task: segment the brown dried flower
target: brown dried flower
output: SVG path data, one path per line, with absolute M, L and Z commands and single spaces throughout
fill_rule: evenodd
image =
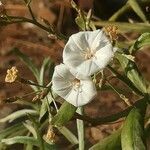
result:
M 5 82 L 7 82 L 11 83 L 15 82 L 15 81 L 17 78 L 18 71 L 16 67 L 15 66 L 13 67 L 12 68 L 7 70 L 7 73 L 5 78 Z
M 110 25 L 106 27 L 105 26 L 105 30 L 108 35 L 109 35 L 111 40 L 117 40 L 118 38 L 118 31 L 117 33 L 118 27 L 116 26 Z
M 47 132 L 45 136 L 45 140 L 50 140 L 48 141 L 54 142 L 55 140 L 55 136 L 56 136 L 54 132 L 53 128 L 50 124 L 47 131 Z

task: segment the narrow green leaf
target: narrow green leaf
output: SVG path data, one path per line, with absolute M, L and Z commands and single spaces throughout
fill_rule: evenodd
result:
M 50 58 L 45 58 L 42 65 L 40 72 L 40 77 L 39 81 L 40 79 L 39 84 L 42 85 L 44 84 L 44 75 L 45 69 L 46 71 L 48 67 L 51 63 L 51 62 Z
M 38 87 L 33 85 L 30 85 L 30 86 L 33 90 L 34 91 L 36 92 L 37 91 L 41 88 Z M 36 83 L 31 80 L 29 80 L 30 82 L 34 84 L 34 83 Z
M 31 144 L 35 146 L 40 147 L 40 145 L 38 141 L 34 138 L 33 137 L 21 136 L 17 136 L 15 137 L 1 140 L 3 141 L 1 142 L 7 145 L 10 145 L 18 143 L 23 144 Z M 46 143 L 44 143 L 44 147 L 47 149 L 49 149 L 56 150 L 56 146 L 55 145 L 51 145 Z
M 30 142 L 30 145 L 29 142 L 26 146 L 26 150 L 33 150 L 33 146 Z
M 143 33 L 135 42 L 131 47 L 129 50 L 130 54 L 134 54 L 137 50 L 141 49 L 142 47 L 150 45 L 150 33 Z
M 125 72 L 126 75 L 130 80 L 136 87 L 138 89 L 144 94 L 145 93 L 147 93 L 147 86 L 146 82 L 143 78 L 136 65 L 135 62 L 132 61 L 127 58 L 121 54 L 120 53 L 116 53 L 115 57 L 116 55 L 116 57 L 119 61 L 122 67 Z
M 40 129 L 40 125 L 38 121 L 33 117 L 35 116 L 33 116 L 29 114 L 28 113 L 28 118 L 29 118 L 33 125 L 33 127 L 36 133 L 37 139 L 38 144 L 39 143 L 40 150 L 45 150 L 44 147 L 44 141 L 42 135 L 42 133 Z
M 26 121 L 26 122 L 22 124 L 30 131 L 30 134 L 31 132 L 34 137 L 35 138 L 37 139 L 37 134 L 35 130 L 30 121 Z
M 56 114 L 52 120 L 52 124 L 59 127 L 65 125 L 73 116 L 76 111 L 77 108 L 69 103 L 65 101 L 60 108 L 57 114 Z
M 92 22 L 96 25 L 95 26 L 101 27 L 111 25 L 117 26 L 119 30 L 119 32 L 123 33 L 122 32 L 126 33 L 129 32 L 136 32 L 141 33 L 150 32 L 150 26 L 149 24 L 141 23 L 136 23 L 132 24 L 132 23 L 121 22 L 103 21 L 94 21 Z
M 15 103 L 23 106 L 27 106 L 32 108 L 36 110 L 38 110 L 38 106 L 34 103 L 30 102 L 26 100 L 21 100 L 23 99 L 19 100 L 18 100 L 13 103 Z
M 58 130 L 65 136 L 68 141 L 75 145 L 76 144 L 78 144 L 78 139 L 77 138 L 68 128 L 64 127 L 57 127 Z
M 32 61 L 31 62 L 31 58 L 30 60 L 29 57 L 21 52 L 21 51 L 18 50 L 20 49 L 14 48 L 13 53 L 14 51 L 14 54 L 18 56 L 27 66 L 32 72 L 33 73 L 37 80 L 38 82 L 39 80 L 39 71 Z
M 49 80 L 51 80 L 54 72 L 55 64 L 53 61 L 50 66 L 48 72 L 49 70 L 48 75 L 49 73 L 48 77 L 49 75 Z
M 0 140 L 4 138 L 5 138 L 13 133 L 19 131 L 17 130 L 21 130 L 25 128 L 23 127 L 22 123 L 17 123 L 19 124 L 16 124 L 1 131 L 0 132 Z
M 77 126 L 78 134 L 79 146 L 79 150 L 84 150 L 85 148 L 84 135 L 85 131 L 84 133 L 84 124 L 83 120 L 77 119 Z M 77 112 L 81 115 L 83 115 L 83 111 L 84 111 L 82 107 L 78 107 Z
M 85 15 L 84 14 L 85 20 L 82 17 L 79 16 L 75 19 L 76 24 L 78 25 L 79 28 L 84 31 L 86 29 L 90 30 L 90 28 L 93 30 L 96 30 L 96 28 L 94 24 L 90 19 L 88 24 L 88 21 Z M 89 25 L 87 26 L 87 24 Z M 90 28 L 89 27 L 90 27 Z
M 120 129 L 116 131 L 109 136 L 105 138 L 90 148 L 89 150 L 121 150 L 121 129 Z
M 29 109 L 21 109 L 23 110 L 19 110 L 15 112 L 14 112 L 11 114 L 1 119 L 0 118 L 0 123 L 7 122 L 7 121 L 11 122 L 18 118 L 25 116 L 28 114 L 37 115 L 38 114 L 37 111 Z
M 84 19 L 79 16 L 75 19 L 75 21 L 76 23 L 80 29 L 84 31 L 85 29 L 86 28 Z
M 146 150 L 146 149 L 145 145 L 143 141 L 144 135 L 144 121 L 143 116 L 139 110 L 140 109 L 134 108 L 130 111 L 130 112 L 128 116 L 122 129 L 121 138 L 122 150 Z
M 42 104 L 40 109 L 40 113 L 39 120 L 41 120 L 48 110 L 47 107 L 47 99 L 45 97 L 42 101 Z
M 146 17 L 141 8 L 137 1 L 138 0 L 128 0 L 129 5 L 130 5 L 136 14 L 145 22 L 147 21 Z

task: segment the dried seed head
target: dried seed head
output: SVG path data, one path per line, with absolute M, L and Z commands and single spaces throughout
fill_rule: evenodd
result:
M 55 136 L 56 136 L 54 132 L 53 128 L 50 124 L 49 126 L 46 134 L 44 137 L 46 138 L 44 139 L 52 142 L 55 142 Z
M 111 40 L 113 41 L 118 39 L 118 31 L 117 33 L 118 27 L 116 26 L 110 25 L 104 28 L 106 33 L 109 35 Z
M 17 78 L 18 71 L 16 67 L 15 66 L 13 67 L 12 68 L 7 70 L 7 73 L 5 78 L 5 82 L 9 82 L 10 83 L 15 82 L 15 81 Z

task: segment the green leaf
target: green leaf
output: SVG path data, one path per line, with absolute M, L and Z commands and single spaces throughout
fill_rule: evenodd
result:
M 143 141 L 144 135 L 144 121 L 143 116 L 139 109 L 135 108 L 133 108 L 130 112 L 126 119 L 125 123 L 122 129 L 121 138 L 122 150 L 146 150 L 146 149 L 145 145 Z
M 135 42 L 131 47 L 129 50 L 130 54 L 133 54 L 138 50 L 143 47 L 146 46 L 150 45 L 150 33 L 143 33 Z
M 147 93 L 147 86 L 146 82 L 143 78 L 136 65 L 133 61 L 130 60 L 126 57 L 119 53 L 116 53 L 115 57 L 118 59 L 121 65 L 121 66 L 125 72 L 126 75 L 135 86 L 138 90 L 140 90 L 143 94 L 146 93 Z
M 31 144 L 35 146 L 40 147 L 40 145 L 38 141 L 34 138 L 33 137 L 21 136 L 17 136 L 15 137 L 1 140 L 3 141 L 1 142 L 7 145 L 10 145 L 18 143 L 23 144 Z M 56 150 L 56 146 L 54 145 L 52 145 L 45 143 L 44 144 L 45 149 L 49 150 L 48 149 Z
M 147 21 L 146 17 L 141 8 L 137 1 L 138 0 L 128 0 L 129 5 L 130 5 L 136 14 L 145 22 Z
M 13 53 L 14 51 L 14 54 L 18 56 L 27 66 L 32 72 L 33 73 L 37 80 L 38 82 L 39 80 L 39 71 L 32 61 L 31 62 L 31 58 L 30 60 L 29 57 L 21 52 L 21 51 L 18 50 L 20 49 L 14 48 Z
M 1 131 L 0 132 L 0 140 L 4 138 L 5 138 L 13 133 L 18 132 L 16 131 L 24 129 L 24 125 L 23 127 L 22 123 L 17 123 L 19 124 L 16 124 Z
M 101 21 L 94 21 L 92 22 L 96 25 L 95 26 L 101 27 L 110 25 L 117 26 L 119 30 L 119 32 L 123 33 L 132 32 L 136 32 L 141 33 L 150 32 L 150 25 L 145 23 L 137 23 L 131 24 L 133 23 L 119 22 L 109 21 L 105 21 L 99 20 Z
M 59 127 L 65 125 L 73 116 L 76 111 L 77 108 L 69 103 L 65 101 L 60 108 L 57 114 L 53 117 L 52 122 L 52 124 Z
M 27 106 L 32 108 L 38 111 L 38 107 L 37 104 L 30 102 L 29 101 L 20 99 L 20 100 L 15 101 L 14 103 L 24 106 Z
M 30 142 L 30 145 L 29 142 L 26 146 L 26 150 L 33 150 L 33 146 Z
M 42 104 L 40 109 L 40 113 L 39 120 L 41 120 L 48 110 L 47 107 L 47 99 L 46 98 L 42 100 Z
M 38 114 L 37 111 L 29 109 L 21 109 L 23 110 L 19 110 L 15 112 L 14 112 L 11 114 L 1 119 L 0 118 L 0 123 L 3 123 L 8 121 L 11 122 L 18 118 L 26 116 L 28 114 L 37 115 Z
M 34 85 L 30 85 L 30 87 L 34 90 L 32 91 L 36 91 L 35 92 L 40 90 L 40 88 Z M 28 80 L 32 83 L 34 84 L 36 83 L 31 80 Z
M 31 132 L 34 137 L 35 138 L 37 139 L 37 135 L 35 130 L 33 126 L 32 125 L 32 124 L 29 120 L 24 123 L 23 124 L 30 132 L 30 134 Z
M 49 70 L 48 74 L 49 72 L 48 78 L 49 76 L 49 80 L 51 80 L 54 72 L 55 64 L 53 61 L 50 66 L 48 72 Z
M 90 30 L 89 28 L 93 29 L 92 30 L 96 30 L 96 28 L 94 24 L 91 20 L 89 20 L 89 24 L 88 21 L 85 15 L 84 16 L 85 20 L 84 21 L 83 17 L 77 16 L 77 18 L 75 20 L 76 23 L 80 29 L 84 31 L 87 27 L 88 30 Z M 88 23 L 88 27 L 87 24 Z
M 67 140 L 68 138 L 68 141 L 75 145 L 76 144 L 78 144 L 78 139 L 77 138 L 68 128 L 64 127 L 57 127 L 57 128 L 61 134 L 62 133 L 66 138 Z
M 40 77 L 39 81 L 40 79 L 39 84 L 42 85 L 44 84 L 44 75 L 45 69 L 46 71 L 48 67 L 51 63 L 51 62 L 50 58 L 45 58 L 42 65 L 40 72 Z
M 84 31 L 85 29 L 86 28 L 84 19 L 82 17 L 78 16 L 75 20 L 76 24 L 78 25 L 80 29 Z
M 44 150 L 44 141 L 42 135 L 42 133 L 40 129 L 40 123 L 36 120 L 38 119 L 35 119 L 32 115 L 28 114 L 28 117 L 29 119 L 32 123 L 34 129 L 36 133 L 37 139 L 38 144 L 39 142 L 40 150 Z
M 89 150 L 121 150 L 121 129 L 118 130 L 114 132 L 114 133 L 107 137 L 102 140 L 90 148 Z
M 78 136 L 79 146 L 79 150 L 81 150 L 85 149 L 85 140 L 84 142 L 85 134 L 84 136 L 85 133 L 84 128 L 84 124 L 83 120 L 77 119 L 77 126 Z M 84 109 L 83 111 L 83 107 L 78 107 L 77 112 L 78 113 L 81 115 L 83 115 Z

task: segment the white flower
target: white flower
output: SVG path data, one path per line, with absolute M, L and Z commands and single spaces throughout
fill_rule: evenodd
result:
M 70 71 L 66 65 L 62 64 L 61 64 L 57 66 L 56 65 L 52 80 L 52 89 L 60 96 L 73 105 L 77 107 L 80 106 L 84 105 L 88 103 L 96 96 L 97 92 L 95 86 L 90 77 L 87 77 L 83 79 L 76 78 Z
M 77 71 L 77 76 L 83 75 L 85 76 L 89 76 L 99 71 L 104 69 L 108 64 L 114 55 L 114 53 L 112 45 L 110 41 L 106 36 L 104 32 L 100 30 L 95 30 L 97 31 L 88 31 L 80 32 L 76 34 L 73 34 L 69 39 L 69 40 L 66 45 L 63 52 L 63 60 L 64 62 L 69 68 L 74 69 Z

